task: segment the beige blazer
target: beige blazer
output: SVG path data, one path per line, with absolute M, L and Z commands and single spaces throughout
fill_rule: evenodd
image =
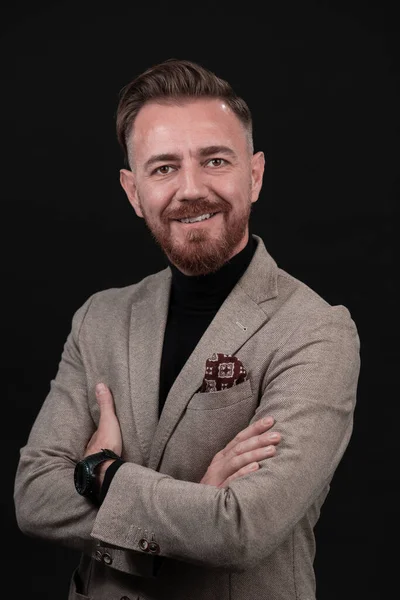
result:
M 358 333 L 346 307 L 330 305 L 308 287 L 277 267 L 257 235 L 257 248 L 250 265 L 219 310 L 171 388 L 158 422 L 159 370 L 172 275 L 169 267 L 127 287 L 96 292 L 75 312 L 58 371 L 21 455 L 15 482 L 15 505 L 19 527 L 28 534 L 82 550 L 82 560 L 71 580 L 69 600 L 314 600 L 315 593 L 313 529 L 329 489 L 329 484 L 351 436 L 360 363 Z M 117 472 L 99 510 L 74 490 L 73 470 L 98 422 L 99 413 L 93 389 L 98 381 L 105 381 L 113 392 L 123 437 L 123 457 L 127 461 Z M 275 457 L 261 462 L 260 470 L 238 479 L 224 490 L 198 483 L 214 455 L 242 429 L 264 415 L 273 415 L 282 438 Z M 199 393 L 207 359 L 214 351 L 237 355 L 249 374 L 249 380 L 219 392 Z M 159 544 L 161 560 L 143 549 L 143 538 Z

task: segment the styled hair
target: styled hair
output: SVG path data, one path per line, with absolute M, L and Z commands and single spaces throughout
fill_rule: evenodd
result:
M 245 101 L 236 94 L 228 82 L 218 77 L 211 71 L 193 62 L 186 60 L 169 59 L 149 68 L 124 87 L 120 92 L 116 118 L 116 127 L 118 142 L 122 148 L 127 167 L 129 164 L 129 158 L 128 140 L 138 113 L 147 102 L 154 101 L 178 103 L 187 98 L 216 98 L 224 101 L 243 124 L 247 132 L 251 151 L 253 151 L 252 132 L 252 119 L 250 111 Z

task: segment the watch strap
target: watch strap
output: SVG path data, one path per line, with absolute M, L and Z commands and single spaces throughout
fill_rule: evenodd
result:
M 110 486 L 113 478 L 115 474 L 119 468 L 125 461 L 118 458 L 108 467 L 104 475 L 103 483 L 102 484 L 99 495 L 99 504 L 101 505 L 104 500 Z

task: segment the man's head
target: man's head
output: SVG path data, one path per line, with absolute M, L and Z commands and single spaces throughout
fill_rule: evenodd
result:
M 246 103 L 235 94 L 229 84 L 204 68 L 188 61 L 168 60 L 147 70 L 124 88 L 121 95 L 117 113 L 117 135 L 131 170 L 121 168 L 120 181 L 137 215 L 143 217 L 153 236 L 173 264 L 185 273 L 192 275 L 203 274 L 218 270 L 225 262 L 244 248 L 248 239 L 248 224 L 252 203 L 257 200 L 261 188 L 264 165 L 263 153 L 253 154 L 251 115 Z M 211 215 L 211 217 L 195 223 L 182 222 L 182 219 Z

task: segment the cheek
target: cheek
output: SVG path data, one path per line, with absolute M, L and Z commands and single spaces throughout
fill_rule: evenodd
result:
M 168 204 L 168 193 L 164 186 L 144 185 L 138 189 L 138 197 L 146 215 L 153 216 L 158 216 L 165 208 Z
M 245 176 L 238 176 L 216 182 L 214 188 L 215 192 L 234 206 L 238 204 L 247 203 L 250 198 L 250 184 Z

